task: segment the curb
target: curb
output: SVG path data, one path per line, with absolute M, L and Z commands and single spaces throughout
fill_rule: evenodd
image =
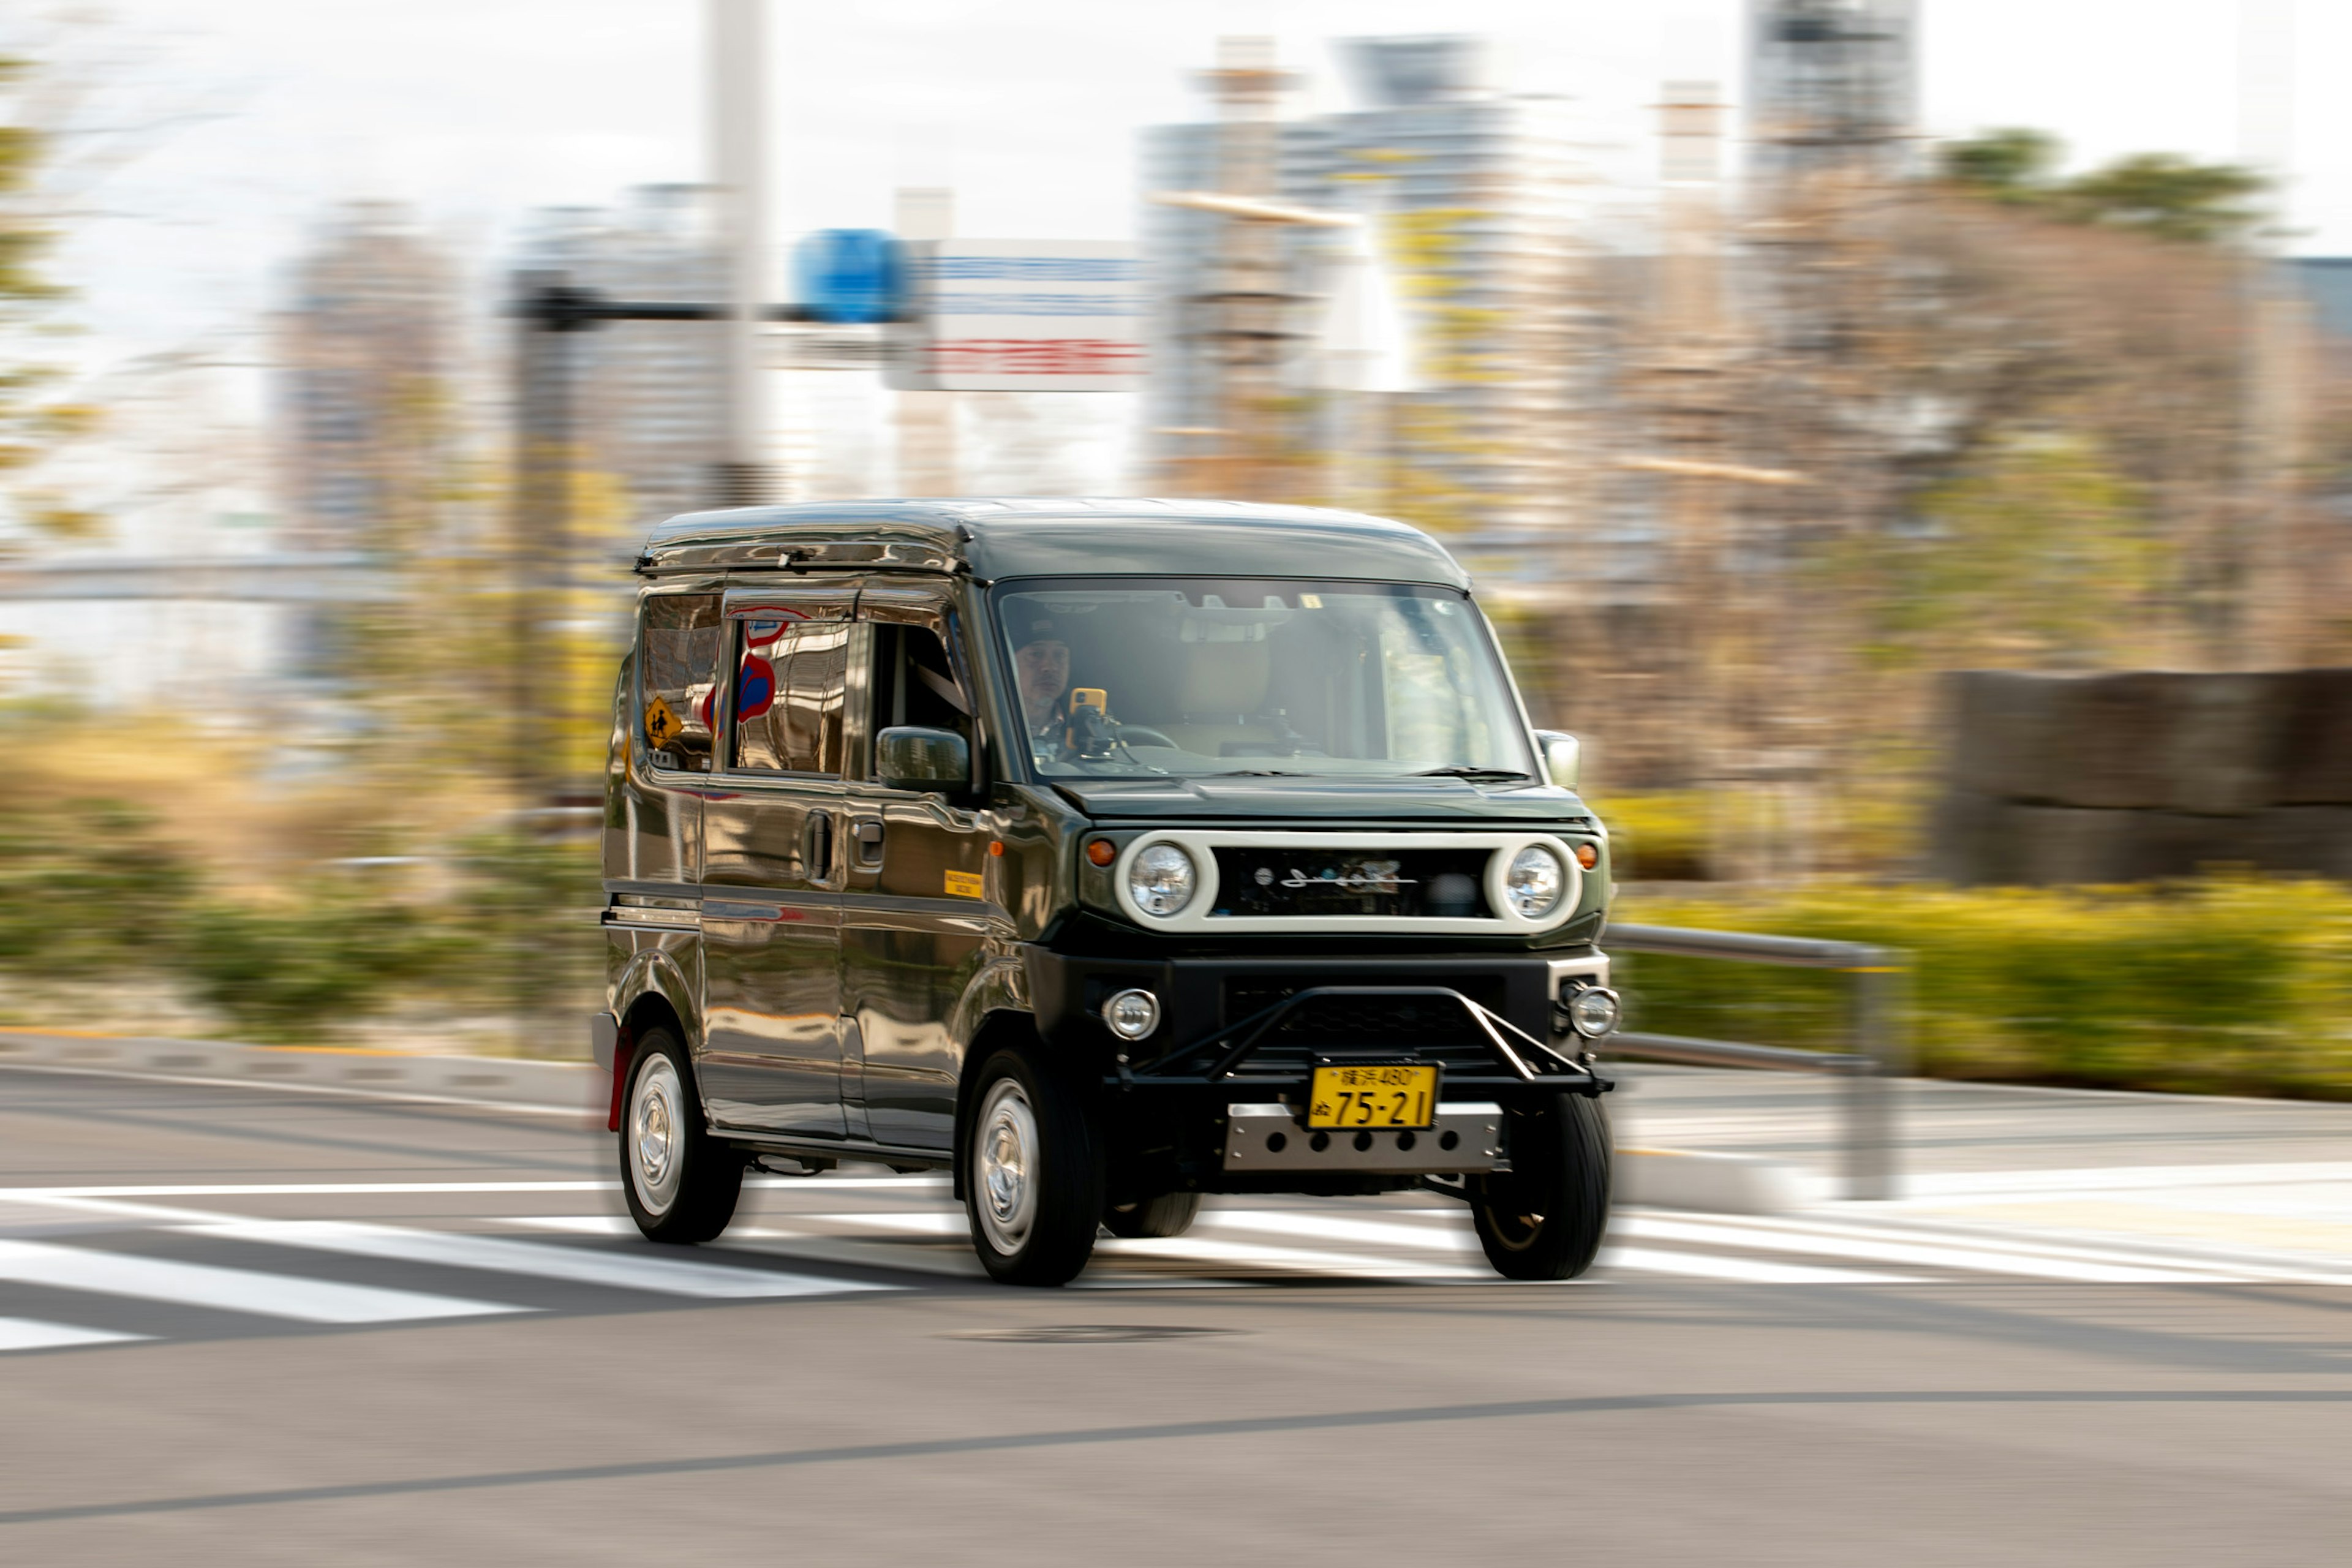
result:
M 1613 1191 L 1618 1201 L 1639 1205 L 1753 1215 L 1784 1213 L 1810 1206 L 1819 1197 L 1817 1179 L 1793 1166 L 1752 1156 L 1673 1150 L 1621 1148 L 1615 1151 Z
M 274 1084 L 355 1094 L 423 1098 L 604 1115 L 610 1092 L 610 1078 L 591 1064 L 471 1057 L 418 1056 L 325 1047 L 278 1047 L 164 1038 L 0 1032 L 0 1063 L 147 1078 Z

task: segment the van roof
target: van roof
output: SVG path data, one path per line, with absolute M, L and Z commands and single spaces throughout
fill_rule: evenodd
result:
M 1405 523 L 1360 513 L 1303 507 L 1196 500 L 1045 498 L 878 500 L 740 508 L 681 514 L 654 527 L 636 565 L 641 574 L 755 568 L 893 570 L 970 574 L 983 581 L 1035 576 L 1157 574 L 1276 576 L 1425 583 L 1468 588 L 1469 576 L 1433 538 Z

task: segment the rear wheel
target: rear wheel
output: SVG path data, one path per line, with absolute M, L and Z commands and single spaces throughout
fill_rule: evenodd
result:
M 709 1136 L 683 1047 L 667 1028 L 653 1027 L 644 1033 L 632 1058 L 619 1140 L 624 1194 L 633 1217 L 646 1237 L 665 1243 L 691 1244 L 714 1239 L 727 1227 L 738 1202 L 744 1166 L 741 1155 Z
M 1538 1111 L 1511 1115 L 1507 1127 L 1512 1170 L 1473 1179 L 1472 1205 L 1476 1233 L 1490 1263 L 1501 1275 L 1514 1279 L 1555 1280 L 1579 1276 L 1592 1263 L 1605 1231 L 1611 1198 L 1611 1136 L 1606 1116 L 1596 1097 L 1562 1093 Z
M 974 1247 L 990 1275 L 1003 1283 L 1057 1287 L 1077 1275 L 1088 1261 L 1104 1205 L 1101 1153 L 1084 1106 L 1072 1089 L 1024 1051 L 1008 1048 L 991 1057 L 980 1070 L 966 1149 L 966 1204 Z
M 1192 1226 L 1202 1208 L 1202 1194 L 1195 1193 L 1168 1193 L 1130 1205 L 1106 1209 L 1101 1223 L 1114 1237 L 1131 1239 L 1172 1237 L 1181 1236 Z

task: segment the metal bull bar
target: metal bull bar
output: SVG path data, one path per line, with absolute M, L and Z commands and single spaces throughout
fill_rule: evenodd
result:
M 1587 1064 L 1549 1047 L 1456 990 L 1436 985 L 1327 985 L 1304 989 L 1243 1019 L 1130 1068 L 1121 1063 L 1121 1078 L 1129 1080 L 1168 1077 L 1168 1065 L 1198 1057 L 1221 1044 L 1226 1047 L 1200 1081 L 1223 1079 L 1265 1043 L 1290 1012 L 1318 998 L 1355 996 L 1422 997 L 1448 1000 L 1459 1005 L 1486 1037 L 1500 1065 L 1524 1082 L 1537 1082 L 1542 1075 L 1535 1063 L 1548 1062 L 1552 1071 L 1577 1074 L 1580 1080 L 1559 1084 L 1561 1090 L 1589 1094 L 1604 1093 L 1612 1085 Z
M 1845 1188 L 1850 1198 L 1882 1200 L 1897 1196 L 1895 1082 L 1909 1067 L 1900 1004 L 1907 964 L 1902 952 L 1866 944 L 1750 933 L 1612 923 L 1602 944 L 1609 950 L 1832 970 L 1853 976 L 1849 1052 L 1834 1053 L 1631 1032 L 1610 1036 L 1607 1048 L 1615 1055 L 1688 1065 L 1836 1074 L 1846 1079 Z

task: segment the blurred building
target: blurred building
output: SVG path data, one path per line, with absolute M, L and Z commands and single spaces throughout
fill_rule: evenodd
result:
M 573 405 L 582 468 L 616 483 L 615 521 L 631 526 L 707 503 L 716 466 L 724 458 L 726 363 L 722 322 L 626 321 L 605 324 L 573 340 Z M 571 285 L 632 300 L 707 302 L 729 299 L 729 274 L 713 192 L 700 185 L 662 184 L 639 187 L 612 207 L 562 207 L 541 211 L 514 261 L 515 268 L 562 272 Z
M 1916 162 L 1919 88 L 1917 0 L 1751 0 L 1748 44 L 1748 105 L 1751 176 L 1766 185 L 1783 177 L 1834 169 L 1853 170 L 1887 178 L 1909 171 Z
M 456 431 L 451 411 L 459 373 L 454 268 L 402 207 L 373 202 L 348 206 L 325 223 L 292 271 L 291 303 L 277 319 L 276 364 L 288 544 L 315 552 L 394 552 L 433 488 L 443 481 Z
M 1236 191 L 1233 119 L 1151 128 L 1142 144 L 1145 193 L 1218 192 L 1366 215 L 1399 279 L 1417 340 L 1416 391 L 1395 395 L 1391 416 L 1396 468 L 1389 505 L 1442 527 L 1556 526 L 1570 515 L 1569 342 L 1572 306 L 1569 209 L 1575 163 L 1560 101 L 1501 94 L 1492 86 L 1481 41 L 1454 36 L 1347 40 L 1336 46 L 1360 108 L 1346 112 L 1274 121 L 1263 134 L 1268 189 Z M 1152 456 L 1163 472 L 1178 466 L 1234 417 L 1223 394 L 1235 359 L 1266 346 L 1238 343 L 1228 327 L 1233 247 L 1255 242 L 1250 225 L 1211 211 L 1147 204 L 1141 227 L 1153 288 Z M 1307 384 L 1319 233 L 1303 228 L 1281 233 L 1279 282 L 1264 291 L 1286 312 L 1251 336 L 1288 360 L 1287 384 Z M 1307 421 L 1291 437 L 1311 446 L 1318 426 Z

